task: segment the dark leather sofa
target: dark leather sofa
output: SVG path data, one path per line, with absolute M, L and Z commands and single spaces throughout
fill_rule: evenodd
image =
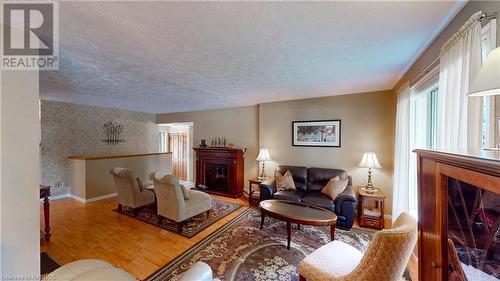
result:
M 278 199 L 311 204 L 326 208 L 333 211 L 337 214 L 337 222 L 336 227 L 344 229 L 350 229 L 353 225 L 355 216 L 356 196 L 354 189 L 352 186 L 352 180 L 346 171 L 338 169 L 312 168 L 297 166 L 280 166 L 275 170 L 283 175 L 288 170 L 291 172 L 296 189 L 295 191 L 277 191 L 275 186 L 274 179 L 266 181 L 260 184 L 260 200 L 274 199 Z M 339 176 L 342 180 L 348 178 L 349 182 L 346 190 L 333 200 L 320 192 L 328 181 L 335 176 Z

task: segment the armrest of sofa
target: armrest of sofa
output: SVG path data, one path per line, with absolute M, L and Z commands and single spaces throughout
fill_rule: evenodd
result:
M 274 179 L 269 179 L 259 184 L 260 192 L 260 198 L 261 202 L 263 200 L 272 199 L 274 194 L 276 191 L 275 183 Z
M 339 194 L 335 200 L 336 201 L 335 204 L 341 203 L 345 201 L 349 201 L 356 202 L 357 200 L 356 193 L 354 187 L 350 185 L 348 185 L 344 191 L 340 194 Z
M 350 229 L 354 223 L 355 213 L 355 209 L 357 201 L 356 194 L 354 189 L 350 184 L 335 200 L 334 205 L 335 203 L 335 213 L 338 215 L 343 217 L 343 222 L 338 225 L 342 228 Z

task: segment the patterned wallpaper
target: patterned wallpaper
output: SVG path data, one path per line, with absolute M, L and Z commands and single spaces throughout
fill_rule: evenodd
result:
M 53 195 L 66 193 L 70 191 L 69 182 L 69 165 L 68 156 L 75 155 L 93 156 L 98 155 L 108 155 L 128 153 L 142 153 L 159 152 L 159 128 L 155 121 L 155 115 L 153 114 L 90 106 L 72 104 L 42 100 L 41 105 L 41 170 L 42 184 L 51 185 Z M 103 141 L 106 137 L 102 127 L 106 121 L 112 121 L 124 125 L 124 131 L 119 137 L 126 141 L 115 145 L 109 145 Z

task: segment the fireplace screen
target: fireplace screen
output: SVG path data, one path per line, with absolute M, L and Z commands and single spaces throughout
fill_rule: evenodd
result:
M 449 177 L 448 183 L 448 260 L 449 280 L 499 280 L 500 274 L 500 196 L 494 193 Z
M 228 169 L 227 165 L 221 164 L 212 164 L 210 163 L 205 165 L 205 184 L 207 188 L 211 190 L 227 192 L 228 190 Z

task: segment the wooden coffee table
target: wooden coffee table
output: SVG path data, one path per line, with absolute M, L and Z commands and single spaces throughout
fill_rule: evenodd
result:
M 265 215 L 280 220 L 285 221 L 287 225 L 287 249 L 290 249 L 291 233 L 291 223 L 297 223 L 299 230 L 301 224 L 307 225 L 330 226 L 330 236 L 332 241 L 334 240 L 337 217 L 335 213 L 327 209 L 312 205 L 303 203 L 299 203 L 282 200 L 267 200 L 260 202 L 261 220 L 260 229 L 262 229 L 265 221 Z

